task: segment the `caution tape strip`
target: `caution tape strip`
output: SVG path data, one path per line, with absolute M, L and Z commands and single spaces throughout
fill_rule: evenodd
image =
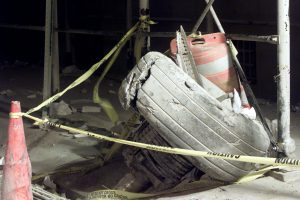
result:
M 86 200 L 109 200 L 113 199 L 118 200 L 122 200 L 137 199 L 151 197 L 157 197 L 172 194 L 172 193 L 185 192 L 189 190 L 200 189 L 198 190 L 203 191 L 205 189 L 211 189 L 216 187 L 214 186 L 224 186 L 229 184 L 227 183 L 216 180 L 201 180 L 200 178 L 200 180 L 192 182 L 180 184 L 171 189 L 155 193 L 140 193 L 130 192 L 119 190 L 106 190 L 108 189 L 103 190 L 99 190 L 88 193 L 85 199 Z M 232 184 L 238 184 L 247 182 L 252 181 L 263 176 L 264 176 L 264 174 L 274 169 L 284 169 L 287 167 L 279 166 L 266 166 L 262 168 L 247 175 L 246 175 L 234 183 Z
M 149 16 L 144 16 L 139 18 L 139 22 L 136 23 L 121 39 L 100 61 L 96 63 L 88 70 L 62 91 L 47 99 L 37 106 L 27 111 L 26 114 L 30 114 L 39 110 L 44 107 L 49 105 L 55 101 L 63 95 L 69 90 L 75 87 L 83 82 L 87 79 L 105 62 L 112 56 L 113 56 L 111 60 L 107 65 L 99 79 L 98 79 L 93 91 L 93 101 L 101 106 L 112 122 L 115 123 L 118 121 L 118 115 L 112 104 L 106 99 L 99 97 L 98 92 L 100 83 L 104 77 L 115 61 L 120 52 L 122 48 L 126 43 L 137 31 L 139 32 L 149 26 L 156 23 L 150 20 Z M 138 51 L 141 52 L 141 50 Z
M 287 166 L 300 167 L 300 159 L 282 158 L 276 158 L 264 157 L 241 155 L 237 155 L 228 153 L 210 152 L 200 151 L 185 149 L 169 147 L 153 145 L 121 139 L 109 137 L 104 135 L 91 132 L 71 127 L 56 123 L 51 122 L 48 120 L 44 120 L 30 115 L 26 113 L 11 113 L 10 116 L 12 118 L 16 118 L 16 116 L 23 116 L 33 120 L 40 124 L 45 124 L 49 126 L 59 128 L 68 131 L 72 133 L 78 133 L 86 135 L 95 138 L 108 141 L 135 147 L 166 153 L 197 157 L 215 158 L 236 161 L 250 163 L 254 163 L 266 165 L 279 166 Z M 115 135 L 117 133 L 111 132 Z
M 115 109 L 111 103 L 106 99 L 99 96 L 99 87 L 105 76 L 108 72 L 116 60 L 122 49 L 126 43 L 131 37 L 130 35 L 129 37 L 127 37 L 119 47 L 115 53 L 114 53 L 109 62 L 104 69 L 102 73 L 98 79 L 94 87 L 93 92 L 93 102 L 98 104 L 102 107 L 109 118 L 114 124 L 118 121 L 119 117 Z
M 155 194 L 137 193 L 130 192 L 118 190 L 97 190 L 99 191 L 94 191 L 88 194 L 85 200 L 124 200 L 136 199 L 150 197 L 156 196 L 159 194 Z
M 83 82 L 91 76 L 97 69 L 115 53 L 119 48 L 119 47 L 123 45 L 124 41 L 127 41 L 127 38 L 131 37 L 137 29 L 140 26 L 141 22 L 137 22 L 121 39 L 102 59 L 98 62 L 94 64 L 91 68 L 82 75 L 79 77 L 72 83 L 62 91 L 49 98 L 37 106 L 33 108 L 26 112 L 28 114 L 30 114 L 37 111 L 46 106 L 47 106 L 59 98 L 65 93 L 69 90 L 75 87 Z

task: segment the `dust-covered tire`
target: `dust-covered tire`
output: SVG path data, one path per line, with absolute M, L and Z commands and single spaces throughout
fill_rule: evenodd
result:
M 144 56 L 129 74 L 120 89 L 119 96 L 122 104 L 126 108 L 131 106 L 138 110 L 151 125 L 170 144 L 174 147 L 197 150 L 244 155 L 261 156 L 265 156 L 270 143 L 269 139 L 260 122 L 250 120 L 227 109 L 223 106 L 177 66 L 172 60 L 160 53 L 152 52 Z M 246 163 L 235 161 L 231 161 L 213 158 L 193 157 L 185 157 L 198 168 L 216 179 L 227 181 L 234 181 L 250 172 L 256 168 L 255 164 Z

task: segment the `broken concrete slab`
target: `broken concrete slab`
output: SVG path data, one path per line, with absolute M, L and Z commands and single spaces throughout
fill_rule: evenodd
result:
M 46 176 L 43 181 L 43 184 L 49 188 L 53 190 L 56 190 L 57 188 L 57 186 L 56 185 L 50 177 L 51 176 Z
M 193 190 L 177 193 L 165 195 L 162 197 L 150 198 L 148 199 L 165 200 L 199 200 L 197 199 L 206 200 L 267 200 L 265 199 L 280 200 L 282 199 L 287 200 L 295 200 L 300 199 L 300 191 L 297 189 L 300 187 L 300 183 L 296 181 L 292 184 L 288 184 L 284 182 L 279 181 L 271 177 L 267 177 L 259 179 L 253 181 L 241 184 L 235 184 L 224 186 L 219 187 L 205 191 Z
M 76 138 L 85 138 L 90 136 L 83 134 L 82 134 L 74 134 L 73 137 Z
M 37 98 L 37 95 L 35 94 L 30 94 L 32 95 L 28 95 L 27 98 L 29 99 L 33 99 Z
M 73 137 L 73 135 L 71 133 L 67 132 L 61 132 L 59 133 L 61 136 L 68 137 Z
M 72 114 L 73 112 L 70 106 L 62 100 L 63 101 L 61 101 L 57 103 L 55 102 L 50 105 L 50 109 L 49 112 L 51 116 L 64 116 Z
M 9 89 L 4 90 L 0 91 L 0 95 L 4 95 L 10 97 L 15 95 L 15 92 Z
M 280 181 L 285 182 L 292 182 L 300 180 L 300 170 L 293 169 L 289 169 L 285 170 L 286 169 L 282 169 L 280 170 L 276 170 L 278 171 L 273 170 L 269 172 L 268 171 L 268 175 Z
M 101 107 L 97 106 L 82 106 L 81 111 L 83 113 L 97 113 L 101 112 Z
M 69 101 L 71 102 L 70 103 L 71 105 L 76 104 L 84 104 L 93 103 L 93 100 L 91 99 L 73 99 Z

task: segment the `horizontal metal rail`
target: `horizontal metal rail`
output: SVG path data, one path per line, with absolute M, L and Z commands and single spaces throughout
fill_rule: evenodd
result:
M 226 37 L 233 40 L 251 41 L 260 42 L 264 42 L 272 44 L 277 44 L 278 42 L 278 36 L 276 35 L 259 36 L 255 35 L 237 34 L 226 34 Z M 81 34 L 92 35 L 96 35 L 113 37 L 117 37 L 121 36 L 125 33 L 121 31 L 109 31 L 95 30 L 73 29 L 55 29 L 55 31 L 62 33 Z M 2 24 L 0 24 L 0 28 L 7 28 L 24 30 L 43 31 L 44 31 L 44 26 L 33 26 Z M 151 32 L 147 33 L 144 33 L 151 37 L 156 38 L 175 38 L 176 36 L 175 32 Z M 189 33 L 187 32 L 187 34 L 191 34 Z

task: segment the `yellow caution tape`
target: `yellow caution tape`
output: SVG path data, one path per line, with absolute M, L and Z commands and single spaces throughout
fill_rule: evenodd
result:
M 120 46 L 116 52 L 115 52 L 107 65 L 101 75 L 98 79 L 94 87 L 93 92 L 93 102 L 96 103 L 97 103 L 102 107 L 109 118 L 114 124 L 118 121 L 119 118 L 117 113 L 115 109 L 111 103 L 106 99 L 100 97 L 99 94 L 99 88 L 100 84 L 103 80 L 105 76 L 108 72 L 111 67 L 117 58 L 121 50 L 130 37 L 127 37 L 124 41 Z
M 139 17 L 140 23 L 141 21 L 140 29 L 144 30 L 148 30 L 146 29 L 150 26 L 149 25 L 157 24 L 158 23 L 151 20 L 149 15 L 143 15 Z
M 130 39 L 134 32 L 132 32 L 120 45 L 117 51 L 115 52 L 107 65 L 101 75 L 97 81 L 93 90 L 93 99 L 94 103 L 98 103 L 104 110 L 105 112 L 113 123 L 115 124 L 118 120 L 119 118 L 117 113 L 112 104 L 107 100 L 99 96 L 99 88 L 100 84 L 103 80 L 105 76 L 108 72 L 112 66 L 115 62 L 122 49 L 128 40 Z
M 171 154 L 175 154 L 187 156 L 214 158 L 229 160 L 244 162 L 249 163 L 254 163 L 266 165 L 281 166 L 285 166 L 300 167 L 300 159 L 283 158 L 279 158 L 261 157 L 255 156 L 239 155 L 227 153 L 212 152 L 198 151 L 194 150 L 177 148 L 160 146 L 131 141 L 126 140 L 122 139 L 114 138 L 92 132 L 86 131 L 71 127 L 56 123 L 51 122 L 48 120 L 44 120 L 30 115 L 26 113 L 13 114 L 16 115 L 20 115 L 33 120 L 40 123 L 44 123 L 47 125 L 69 131 L 69 132 L 82 134 L 99 139 L 117 143 L 150 150 L 162 152 Z M 117 133 L 111 132 L 115 135 Z
M 256 171 L 254 171 L 242 177 L 234 183 L 238 184 L 252 181 L 261 177 L 265 174 L 271 170 L 276 169 L 283 168 L 287 166 L 282 167 L 284 166 L 265 166 L 260 169 Z
M 92 75 L 100 66 L 112 56 L 127 39 L 129 37 L 134 33 L 139 26 L 140 24 L 140 22 L 138 22 L 129 30 L 113 48 L 109 51 L 109 53 L 104 56 L 100 61 L 96 63 L 87 71 L 82 75 L 79 77 L 72 83 L 62 91 L 49 98 L 43 102 L 39 105 L 33 108 L 26 112 L 28 114 L 32 113 L 39 110 L 44 107 L 47 106 L 56 100 L 69 90 L 75 87 L 80 84 Z
M 98 190 L 100 191 L 96 191 L 89 193 L 85 199 L 86 200 L 127 200 L 143 198 L 154 196 L 158 195 L 156 194 L 152 194 L 138 193 L 134 193 L 125 191 L 117 190 Z
M 172 154 L 176 154 L 180 155 L 189 156 L 224 159 L 227 160 L 232 160 L 242 162 L 262 164 L 263 165 L 268 165 L 257 171 L 255 171 L 243 177 L 234 183 L 242 183 L 251 181 L 263 176 L 267 172 L 273 169 L 277 168 L 281 168 L 285 166 L 300 167 L 300 159 L 280 158 L 274 158 L 242 155 L 238 155 L 227 153 L 208 152 L 177 148 L 167 147 L 130 141 L 122 139 L 114 138 L 99 134 L 67 126 L 61 124 L 55 123 L 32 116 L 26 113 L 10 113 L 10 117 L 15 118 L 22 116 L 33 120 L 40 124 L 44 123 L 45 124 L 54 127 L 69 131 L 71 133 L 78 133 L 83 134 L 99 139 L 140 148 L 156 151 Z M 90 193 L 87 198 L 89 200 L 103 200 L 114 199 L 119 200 L 132 199 L 136 199 L 154 196 L 159 195 L 164 193 L 151 194 L 135 193 L 128 192 L 124 191 L 114 190 L 101 190 Z
M 115 51 L 112 57 L 97 81 L 93 90 L 93 99 L 94 103 L 98 103 L 104 110 L 107 115 L 114 124 L 118 121 L 118 115 L 115 109 L 111 103 L 106 99 L 100 97 L 99 94 L 99 86 L 110 69 L 115 62 L 122 49 L 128 40 L 130 39 L 134 32 L 133 32 L 121 43 L 117 51 Z M 136 62 L 140 61 L 141 55 L 141 51 L 144 45 L 145 38 L 144 34 L 141 34 L 141 31 L 146 29 L 151 25 L 156 23 L 151 20 L 149 16 L 143 16 L 138 20 L 140 20 L 140 24 L 138 28 L 138 33 L 137 31 L 136 38 L 134 48 L 134 54 L 136 58 Z
M 212 182 L 213 181 L 207 182 L 207 180 L 198 180 L 200 181 L 195 181 L 190 183 L 180 184 L 177 186 L 171 189 L 156 193 L 138 193 L 130 192 L 119 190 L 99 190 L 91 192 L 86 196 L 85 200 L 124 200 L 137 199 L 151 197 L 164 195 L 181 192 L 185 192 L 188 190 L 199 189 L 202 191 L 204 186 L 210 189 L 215 186 L 222 186 L 227 185 L 223 182 L 218 181 Z M 257 171 L 251 173 L 242 178 L 238 181 L 233 184 L 238 184 L 247 182 L 252 181 L 258 178 L 263 176 L 264 174 L 273 169 L 283 168 L 282 167 L 276 166 L 267 166 Z
M 142 50 L 145 46 L 145 44 L 146 36 L 140 31 L 138 31 L 135 38 L 134 47 L 134 56 L 137 64 L 140 59 L 142 55 Z
M 152 21 L 148 15 L 142 15 L 144 16 L 140 16 L 141 26 L 140 24 L 139 29 L 136 34 L 134 45 L 134 56 L 136 60 L 136 64 L 139 61 L 142 55 L 142 49 L 145 48 L 145 45 L 147 37 L 145 34 L 149 29 L 148 29 L 150 25 L 156 24 L 156 22 Z
M 22 117 L 23 113 L 19 112 L 14 112 L 16 113 L 9 113 L 9 118 L 11 118 L 12 120 L 12 118 L 16 119 Z
M 124 131 L 120 133 L 120 138 L 126 140 L 128 138 L 129 134 L 129 133 L 133 128 L 139 120 L 140 116 L 138 113 L 134 113 L 125 124 L 124 127 L 125 130 Z M 110 151 L 106 153 L 104 158 L 104 162 L 105 162 L 111 159 L 114 154 L 121 148 L 122 144 L 116 143 L 114 143 L 109 150 Z
M 176 193 L 185 192 L 189 190 L 193 190 L 198 189 L 202 191 L 206 189 L 211 189 L 216 187 L 217 186 L 222 186 L 227 185 L 226 183 L 221 181 L 204 179 L 200 179 L 200 180 L 192 182 L 184 183 L 184 182 L 179 184 L 173 188 L 162 191 L 155 193 L 139 193 L 129 192 L 118 190 L 102 190 L 94 191 L 90 193 L 86 196 L 85 200 L 113 200 L 111 199 L 118 200 L 137 199 L 151 197 L 160 197 L 164 195 L 168 195 Z M 114 197 L 116 198 L 111 198 Z

